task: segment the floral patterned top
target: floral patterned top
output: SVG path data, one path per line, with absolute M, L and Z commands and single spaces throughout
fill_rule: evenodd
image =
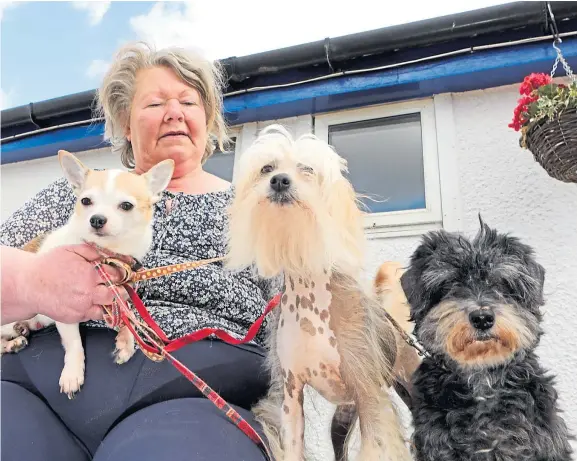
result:
M 257 278 L 250 269 L 237 273 L 226 271 L 220 261 L 199 268 L 141 282 L 137 285 L 137 291 L 151 315 L 171 340 L 203 328 L 222 328 L 235 338 L 244 338 L 250 326 L 263 312 L 268 302 L 282 287 L 280 279 L 266 280 Z M 232 186 L 225 191 L 196 195 L 165 192 L 155 205 L 154 216 L 153 245 L 141 263 L 148 268 L 222 256 L 225 252 L 226 208 L 235 194 Z M 15 247 L 21 247 L 37 235 L 64 225 L 72 213 L 76 198 L 67 181 L 62 177 L 41 191 L 0 225 L 0 244 Z M 265 321 L 252 344 L 264 346 Z M 106 327 L 103 321 L 89 321 L 86 325 Z

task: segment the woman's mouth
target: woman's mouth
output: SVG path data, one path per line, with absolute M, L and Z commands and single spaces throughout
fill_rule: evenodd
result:
M 162 138 L 160 139 L 165 138 L 183 137 L 187 137 L 188 139 L 189 135 L 186 132 L 182 131 L 173 131 L 166 133 L 160 137 Z

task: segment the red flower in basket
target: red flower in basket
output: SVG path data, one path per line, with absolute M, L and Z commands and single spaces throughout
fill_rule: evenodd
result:
M 550 75 L 541 73 L 533 73 L 525 77 L 523 82 L 520 87 L 519 91 L 521 95 L 529 95 L 535 90 L 541 86 L 549 84 L 553 81 Z
M 532 73 L 525 77 L 519 88 L 519 93 L 524 96 L 517 101 L 517 106 L 513 111 L 513 119 L 508 126 L 516 131 L 523 131 L 523 139 L 521 144 L 524 145 L 525 132 L 532 123 L 541 120 L 548 120 L 552 118 L 557 114 L 569 108 L 574 107 L 577 101 L 577 85 L 573 82 L 569 85 L 565 85 L 558 83 L 553 83 L 553 79 L 550 74 Z
M 526 122 L 529 121 L 528 110 L 529 112 L 529 104 L 537 101 L 538 97 L 537 95 L 532 96 L 528 95 L 518 100 L 518 104 L 514 110 L 513 121 L 507 126 L 518 132 Z
M 514 110 L 512 122 L 507 126 L 517 131 L 522 130 L 524 126 L 528 125 L 531 120 L 535 115 L 535 104 L 541 97 L 552 98 L 557 88 L 567 88 L 563 85 L 553 84 L 551 75 L 542 73 L 532 73 L 525 77 L 519 89 L 519 93 L 524 96 L 518 100 L 518 103 Z

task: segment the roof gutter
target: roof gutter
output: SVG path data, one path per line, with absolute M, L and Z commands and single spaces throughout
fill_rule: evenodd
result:
M 240 57 L 231 57 L 221 60 L 229 79 L 233 81 L 241 81 L 251 77 L 279 72 L 328 62 L 332 65 L 337 62 L 372 54 L 424 45 L 432 45 L 456 39 L 475 36 L 492 32 L 499 32 L 539 24 L 543 24 L 543 34 L 548 34 L 549 22 L 546 12 L 547 2 L 515 2 L 462 13 L 333 38 Z M 94 102 L 95 89 L 83 92 L 3 110 L 1 114 L 1 128 L 12 134 L 20 130 L 18 126 L 31 125 L 38 129 L 84 119 L 88 121 L 92 118 L 91 109 Z M 577 1 L 569 2 L 549 2 L 558 25 L 564 19 L 577 18 Z
M 250 55 L 241 57 L 231 57 L 221 61 L 232 81 L 240 81 L 253 76 L 273 73 L 298 67 L 310 66 L 325 63 L 331 64 L 357 57 L 420 46 L 437 44 L 452 40 L 484 34 L 503 31 L 542 23 L 544 35 L 548 33 L 547 2 L 529 2 L 523 1 L 494 6 L 466 12 L 337 37 Z M 577 2 L 549 2 L 557 23 L 563 19 L 577 17 Z
M 51 119 L 61 119 L 65 123 L 69 121 L 76 121 L 78 112 L 87 112 L 88 116 L 88 120 L 92 118 L 91 109 L 94 102 L 96 92 L 94 89 L 82 92 L 51 99 L 3 110 L 1 113 L 1 125 L 2 129 L 27 124 L 32 124 L 38 129 L 45 128 L 50 125 L 45 122 Z

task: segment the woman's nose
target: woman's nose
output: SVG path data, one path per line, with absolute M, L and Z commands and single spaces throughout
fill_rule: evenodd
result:
M 175 99 L 172 99 L 167 101 L 166 107 L 166 111 L 164 119 L 165 123 L 172 120 L 183 121 L 184 119 L 184 114 L 181 105 L 179 101 Z

